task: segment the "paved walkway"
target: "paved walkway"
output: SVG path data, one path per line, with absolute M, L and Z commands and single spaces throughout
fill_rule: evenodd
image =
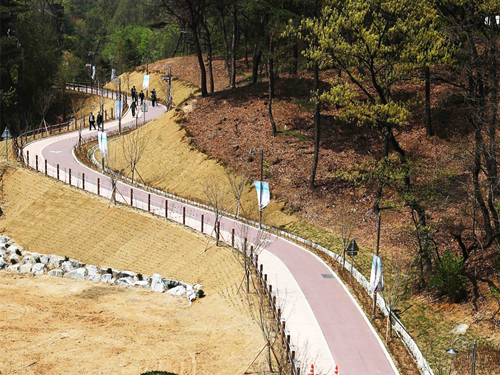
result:
M 291 340 L 297 349 L 297 357 L 304 363 L 301 374 L 307 374 L 311 363 L 315 364 L 316 374 L 333 375 L 336 364 L 341 375 L 389 375 L 398 373 L 388 353 L 366 317 L 345 287 L 329 267 L 315 255 L 296 244 L 274 235 L 270 235 L 265 249 L 259 255 L 259 261 L 263 266 L 281 307 L 291 335 Z M 83 187 L 82 175 L 85 174 L 85 190 L 109 197 L 111 193 L 111 184 L 109 178 L 79 163 L 72 152 L 78 140 L 78 132 L 72 132 L 46 138 L 31 143 L 24 149 L 30 153 L 30 166 L 35 167 L 35 155 L 39 155 L 39 169 L 44 172 L 44 160 L 48 163 L 48 174 L 55 177 L 59 166 L 60 179 L 68 182 L 70 168 L 73 185 Z M 117 195 L 117 200 L 130 204 L 131 198 L 136 206 L 152 212 L 165 217 L 166 210 L 169 218 L 182 223 L 183 208 L 186 213 L 186 225 L 201 231 L 201 214 L 204 219 L 204 233 L 209 235 L 213 232 L 214 214 L 200 208 L 175 201 L 160 194 L 155 194 L 118 182 L 117 187 L 121 193 Z M 250 242 L 257 242 L 259 238 L 258 229 L 224 217 L 221 221 L 221 235 L 229 242 L 233 228 L 237 237 L 247 237 Z M 150 107 L 145 119 L 150 120 L 163 114 L 166 110 L 163 106 Z M 122 127 L 131 126 L 136 123 L 129 111 L 122 121 Z M 106 131 L 118 129 L 118 121 L 105 123 Z M 84 138 L 96 137 L 97 132 L 86 129 L 81 133 Z M 143 114 L 139 112 L 139 118 L 143 118 Z

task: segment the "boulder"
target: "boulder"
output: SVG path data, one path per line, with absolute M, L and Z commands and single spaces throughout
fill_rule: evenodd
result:
M 102 281 L 106 283 L 113 283 L 112 275 L 107 273 L 106 273 L 101 276 L 101 281 Z
M 25 255 L 22 260 L 23 263 L 26 264 L 30 264 L 32 265 L 36 263 L 36 262 L 32 255 Z
M 158 274 L 153 274 L 152 279 L 151 286 L 151 290 L 154 292 L 164 292 L 166 288 L 165 284 L 164 284 L 162 279 L 160 275 Z
M 12 265 L 8 267 L 8 270 L 13 271 L 19 271 L 20 267 L 20 264 L 15 264 L 17 265 Z
M 9 243 L 11 239 L 7 236 L 1 235 L 0 238 L 0 244 L 5 244 Z
M 117 277 L 120 278 L 129 277 L 134 278 L 137 274 L 135 272 L 129 271 L 120 271 Z
M 100 273 L 100 269 L 97 267 L 93 265 L 90 265 L 86 266 L 86 268 L 90 275 L 91 272 L 92 273 Z
M 195 284 L 193 287 L 194 291 L 197 292 L 202 288 L 202 285 L 200 284 Z
M 41 274 L 45 273 L 46 269 L 46 268 L 45 264 L 41 263 L 37 263 L 32 267 L 31 272 L 33 272 L 35 274 Z
M 69 261 L 64 261 L 61 266 L 63 271 L 65 272 L 69 272 L 73 270 L 75 268 L 71 265 L 73 264 Z
M 70 271 L 63 276 L 67 278 L 72 278 L 78 280 L 85 280 L 87 276 L 88 272 L 87 269 L 83 268 L 80 268 Z
M 116 280 L 116 284 L 119 285 L 125 285 L 129 286 L 134 284 L 134 282 L 132 278 L 130 277 L 123 277 Z
M 50 270 L 48 273 L 48 275 L 53 276 L 59 277 L 63 277 L 63 271 L 59 269 L 53 269 L 55 270 Z
M 102 268 L 100 269 L 101 275 L 107 274 L 108 272 L 108 268 Z M 118 276 L 119 271 L 114 269 L 110 269 L 112 270 L 112 277 L 117 277 L 117 274 Z
M 186 291 L 187 297 L 190 302 L 196 299 L 196 293 L 193 288 L 194 287 L 188 286 L 186 289 Z
M 166 288 L 166 289 L 173 288 L 179 285 L 179 282 L 175 280 L 172 280 L 164 278 L 162 280 Z
M 61 257 L 57 255 L 52 255 L 52 253 L 49 257 L 50 259 L 49 266 L 53 268 L 57 268 L 61 267 L 62 263 L 64 262 L 64 258 Z
M 20 249 L 16 246 L 14 245 L 10 245 L 12 246 L 7 247 L 7 249 L 11 254 L 15 254 L 17 250 L 18 250 Z
M 91 281 L 101 281 L 102 277 L 100 273 L 96 272 L 90 272 L 89 270 L 88 276 L 88 280 Z
M 173 295 L 179 296 L 184 294 L 185 292 L 186 294 L 186 289 L 184 286 L 180 285 L 177 286 L 168 290 L 167 293 Z
M 7 253 L 6 252 L 5 250 L 0 248 L 0 255 L 1 257 L 5 257 Z
M 20 272 L 23 273 L 30 273 L 32 268 L 32 265 L 30 264 L 22 264 L 19 269 Z
M 40 262 L 45 265 L 48 265 L 50 261 L 50 257 L 46 255 L 45 255 L 41 257 L 40 258 Z
M 137 281 L 132 285 L 139 287 L 148 288 L 150 285 L 148 281 L 143 280 L 141 281 Z
M 3 269 L 7 267 L 8 266 L 4 259 L 2 258 L 0 258 L 0 269 Z
M 23 257 L 26 256 L 32 256 L 33 254 L 32 252 L 25 250 L 21 252 Z M 12 248 L 14 247 L 11 247 L 9 248 L 11 252 L 15 252 L 16 251 Z
M 76 260 L 71 259 L 70 261 L 72 266 L 74 267 L 72 268 L 81 268 L 85 266 L 85 263 L 81 262 L 80 262 Z
M 20 263 L 20 260 L 18 256 L 13 254 L 9 258 L 9 263 L 13 264 L 17 264 Z

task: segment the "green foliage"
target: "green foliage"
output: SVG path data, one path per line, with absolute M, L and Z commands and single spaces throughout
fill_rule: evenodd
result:
M 438 262 L 434 275 L 430 281 L 430 286 L 435 289 L 441 295 L 446 295 L 452 302 L 457 302 L 466 296 L 466 280 L 463 274 L 463 265 L 464 261 L 462 257 L 454 254 L 447 249 Z

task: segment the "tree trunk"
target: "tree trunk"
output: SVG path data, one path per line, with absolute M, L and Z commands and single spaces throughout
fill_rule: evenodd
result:
M 254 46 L 253 56 L 252 67 L 252 84 L 256 84 L 258 79 L 258 70 L 261 59 L 262 53 L 257 47 L 257 43 Z
M 277 130 L 272 111 L 272 101 L 274 97 L 274 76 L 273 67 L 274 63 L 273 56 L 273 38 L 268 36 L 269 44 L 269 97 L 268 108 L 269 116 L 272 128 L 272 133 L 273 137 L 276 136 Z
M 247 21 L 245 18 L 244 27 L 244 47 L 245 61 L 245 65 L 247 69 L 249 68 L 248 49 L 248 26 Z
M 431 114 L 430 83 L 430 69 L 429 65 L 424 66 L 425 80 L 425 110 L 426 136 L 431 138 L 434 134 L 434 132 L 432 128 L 431 118 Z
M 226 72 L 228 76 L 230 75 L 229 58 L 228 46 L 227 35 L 227 31 L 225 25 L 224 14 L 221 8 L 219 10 L 221 18 L 223 36 L 224 48 L 224 57 Z
M 310 189 L 314 189 L 315 185 L 315 180 L 318 162 L 319 157 L 320 141 L 320 105 L 319 98 L 316 98 L 315 109 L 314 125 L 315 129 L 314 140 L 314 153 L 313 164 L 309 183 Z M 317 63 L 315 63 L 314 68 L 314 88 L 317 96 L 319 93 L 319 67 Z
M 209 75 L 210 93 L 214 93 L 214 80 L 213 76 L 212 59 L 211 35 L 206 22 L 206 18 L 205 18 L 202 23 L 203 27 L 205 31 L 207 46 L 207 57 L 208 61 Z
M 201 78 L 201 89 L 202 97 L 204 97 L 208 96 L 206 78 L 206 71 L 205 67 L 201 48 L 199 40 L 197 27 L 198 26 L 194 25 L 190 27 L 193 35 L 195 48 L 200 68 Z
M 298 44 L 296 38 L 293 47 L 293 52 L 292 71 L 292 75 L 297 75 L 298 71 L 298 57 L 299 59 Z
M 236 55 L 237 47 L 238 31 L 237 26 L 238 28 L 237 19 L 237 6 L 236 1 L 233 1 L 233 26 L 232 47 L 231 66 L 230 87 L 235 89 L 236 85 Z

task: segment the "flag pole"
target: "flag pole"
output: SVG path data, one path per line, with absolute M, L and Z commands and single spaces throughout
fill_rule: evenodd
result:
M 379 256 L 380 234 L 381 224 L 381 212 L 379 208 L 378 215 L 378 219 L 377 238 L 376 254 L 378 258 Z M 378 285 L 376 287 L 373 294 L 373 300 L 372 319 L 375 319 L 376 315 L 375 316 L 377 297 L 377 289 Z M 377 267 L 375 267 L 375 278 L 376 280 L 377 271 Z
M 259 205 L 259 229 L 263 228 L 262 227 L 262 209 L 263 189 L 263 147 L 261 150 L 261 160 L 260 187 L 260 198 L 258 203 Z

